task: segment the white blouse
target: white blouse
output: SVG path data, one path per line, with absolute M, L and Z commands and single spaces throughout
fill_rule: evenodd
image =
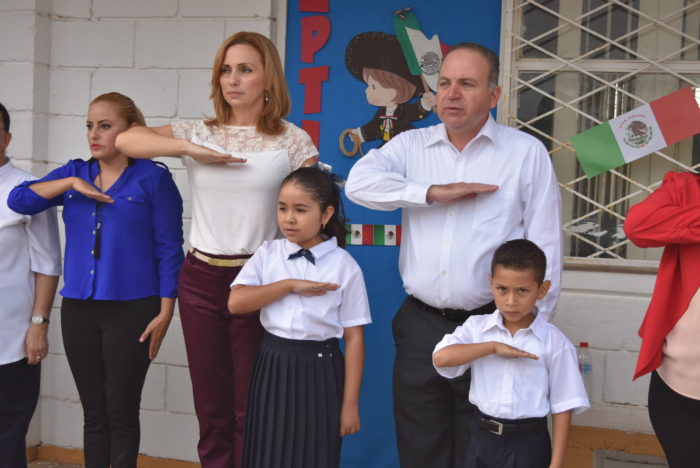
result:
M 197 138 L 203 142 L 221 147 L 235 156 L 248 159 L 246 163 L 221 166 L 201 164 L 188 156 L 183 156 L 183 162 L 188 172 L 192 203 L 192 223 L 189 240 L 192 246 L 204 252 L 219 255 L 252 254 L 263 241 L 278 237 L 276 217 L 276 207 L 279 184 L 285 176 L 302 165 L 304 161 L 317 155 L 318 151 L 305 131 L 288 122 L 284 122 L 285 130 L 281 135 L 273 136 L 258 133 L 255 127 L 221 126 L 208 128 L 202 120 L 185 120 L 171 124 L 174 136 L 181 139 Z
M 302 257 L 289 260 L 288 256 L 301 248 L 285 239 L 280 239 L 264 242 L 243 268 L 231 285 L 261 286 L 285 279 L 301 279 L 322 282 L 330 282 L 339 284 L 340 288 L 320 296 L 307 297 L 292 293 L 261 309 L 260 319 L 263 327 L 273 335 L 290 339 L 322 341 L 331 338 L 341 338 L 345 328 L 371 323 L 371 319 L 367 295 L 361 269 L 352 257 L 343 249 L 338 246 L 334 237 L 310 249 L 315 259 L 315 265 Z
M 436 346 L 434 352 L 453 344 L 466 344 L 493 341 L 501 342 L 537 355 L 540 359 L 518 358 L 511 359 L 492 354 L 460 366 L 435 368 L 442 377 L 453 378 L 463 374 L 470 366 L 472 370 L 469 400 L 485 414 L 498 418 L 517 419 L 545 416 L 550 413 L 554 414 L 570 410 L 577 414 L 590 407 L 579 370 L 575 348 L 562 332 L 546 320 L 543 314 L 537 314 L 530 327 L 519 330 L 513 336 L 505 327 L 500 313 L 497 309 L 493 314 L 473 316 L 451 334 L 447 334 Z

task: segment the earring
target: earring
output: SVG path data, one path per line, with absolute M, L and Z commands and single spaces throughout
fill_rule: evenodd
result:
M 269 102 L 269 93 L 266 91 L 265 90 L 264 96 L 264 100 L 265 102 Z
M 322 223 L 322 231 L 324 231 L 326 227 L 326 226 L 325 222 L 323 225 Z

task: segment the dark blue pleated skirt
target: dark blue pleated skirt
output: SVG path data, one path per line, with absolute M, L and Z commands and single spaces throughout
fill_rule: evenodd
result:
M 324 341 L 294 340 L 281 338 L 266 332 L 252 374 L 247 406 L 243 468 L 332 468 L 338 466 L 340 450 L 339 419 L 342 400 L 344 376 L 344 360 L 336 339 Z

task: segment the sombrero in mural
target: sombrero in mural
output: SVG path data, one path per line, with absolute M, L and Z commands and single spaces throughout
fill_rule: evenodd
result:
M 421 94 L 423 89 L 420 75 L 416 76 L 411 74 L 398 38 L 393 35 L 382 32 L 363 32 L 353 37 L 348 44 L 345 55 L 346 66 L 352 75 L 359 80 L 364 82 L 362 70 L 366 68 L 372 68 L 390 72 L 403 78 L 416 86 L 415 96 Z

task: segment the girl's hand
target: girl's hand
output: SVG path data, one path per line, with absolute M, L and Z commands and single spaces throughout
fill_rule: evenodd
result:
M 101 192 L 84 180 L 78 177 L 73 177 L 71 188 L 89 198 L 91 198 L 103 203 L 113 203 L 113 199 L 109 196 Z
M 498 342 L 494 342 L 494 354 L 502 356 L 506 358 L 527 358 L 535 360 L 539 359 L 537 355 L 532 354 L 515 347 L 502 343 Z
M 319 282 L 304 280 L 296 280 L 290 280 L 292 292 L 304 296 L 318 296 L 323 295 L 327 292 L 336 290 L 340 287 L 337 283 Z
M 203 146 L 190 142 L 189 142 L 186 154 L 194 159 L 198 162 L 204 164 L 221 164 L 221 165 L 229 163 L 245 163 L 247 159 L 235 157 L 229 154 L 221 153 Z
M 150 337 L 148 358 L 151 360 L 155 359 L 159 351 L 159 349 L 169 327 L 172 317 L 172 313 L 167 311 L 165 312 L 162 311 L 159 315 L 154 318 L 148 325 L 138 340 L 142 343 L 144 342 Z
M 346 435 L 351 435 L 357 433 L 360 429 L 360 421 L 358 405 L 356 404 L 343 404 L 341 408 L 340 419 L 340 437 L 344 437 Z

